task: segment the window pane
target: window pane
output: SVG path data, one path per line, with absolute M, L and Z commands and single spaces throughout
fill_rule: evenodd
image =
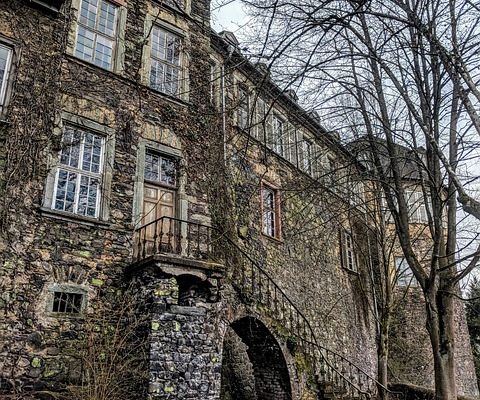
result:
M 64 135 L 62 142 L 62 147 L 60 159 L 61 164 L 72 167 L 77 168 L 79 164 L 79 156 L 81 144 L 82 137 L 80 132 L 70 127 L 66 127 Z
M 82 170 L 95 173 L 99 173 L 101 168 L 100 164 L 101 160 L 102 138 L 97 135 L 90 133 L 85 133 L 84 138 L 83 156 L 82 165 Z
M 84 28 L 80 26 L 78 29 L 77 42 L 76 46 L 75 55 L 80 58 L 87 61 L 92 61 L 93 57 L 94 40 L 95 36 L 93 32 L 88 31 Z
M 145 179 L 155 181 L 160 181 L 160 157 L 156 154 L 148 152 L 147 152 L 145 157 L 145 171 L 144 173 Z
M 113 45 L 113 41 L 102 36 L 98 35 L 97 37 L 97 41 L 95 49 L 95 58 L 94 63 L 99 66 L 106 69 L 110 69 L 112 65 Z
M 60 169 L 58 173 L 58 177 L 56 191 L 54 207 L 56 209 L 69 212 L 74 212 L 74 206 L 76 186 L 77 174 L 72 172 Z
M 113 37 L 115 33 L 116 11 L 117 7 L 107 2 L 102 1 L 101 6 L 101 11 L 98 26 L 98 31 L 107 35 Z
M 239 96 L 238 119 L 238 126 L 243 129 L 245 129 L 248 127 L 249 113 L 249 98 L 247 92 L 241 88 L 239 88 Z
M 82 0 L 79 22 L 83 24 L 90 28 L 95 28 L 98 9 L 97 7 L 98 3 L 98 0 Z
M 97 200 L 97 196 L 99 185 L 99 179 L 86 176 L 81 176 L 80 183 L 79 195 L 77 211 L 78 214 L 83 215 L 94 217 L 96 216 Z
M 263 210 L 262 221 L 262 225 L 263 233 L 269 236 L 275 237 L 276 231 L 276 222 L 277 218 L 276 213 L 276 204 L 275 192 L 270 189 L 264 188 L 262 191 L 262 206 Z
M 161 180 L 165 183 L 170 184 L 168 185 L 173 185 L 175 184 L 176 176 L 176 168 L 175 161 L 171 159 L 166 158 L 162 158 L 162 167 L 161 174 L 162 172 Z
M 155 89 L 160 91 L 164 91 L 164 79 L 165 81 L 164 72 L 164 65 L 158 61 L 154 60 L 152 60 L 150 78 L 150 86 Z

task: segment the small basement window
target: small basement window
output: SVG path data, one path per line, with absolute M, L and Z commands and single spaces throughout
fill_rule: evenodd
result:
M 84 295 L 79 293 L 71 293 L 67 292 L 55 291 L 53 295 L 53 299 L 52 312 L 56 313 L 73 314 L 80 314 L 82 311 L 82 307 Z

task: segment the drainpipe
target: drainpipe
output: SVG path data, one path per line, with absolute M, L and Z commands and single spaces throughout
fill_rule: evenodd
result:
M 225 101 L 226 97 L 225 92 L 225 68 L 224 63 L 222 63 L 221 68 L 221 104 L 222 120 L 222 124 L 223 146 L 223 152 L 224 164 L 226 167 L 227 161 L 226 150 L 226 108 Z

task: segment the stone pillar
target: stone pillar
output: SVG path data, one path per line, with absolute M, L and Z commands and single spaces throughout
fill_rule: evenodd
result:
M 149 381 L 148 396 L 149 400 L 171 399 L 197 399 L 208 400 L 219 399 L 221 382 L 221 337 L 216 319 L 218 298 L 216 293 L 217 279 L 208 279 L 202 280 L 197 277 L 185 274 L 174 276 L 157 271 L 143 270 L 134 279 L 134 288 L 139 306 L 139 312 L 148 313 L 149 324 L 148 331 Z M 185 275 L 192 279 L 185 279 Z

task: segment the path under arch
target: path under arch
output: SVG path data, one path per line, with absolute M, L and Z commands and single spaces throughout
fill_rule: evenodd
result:
M 244 317 L 232 323 L 225 334 L 224 341 L 222 365 L 222 383 L 221 400 L 288 400 L 292 398 L 289 374 L 286 362 L 281 349 L 276 339 L 264 324 L 256 318 L 250 317 Z

